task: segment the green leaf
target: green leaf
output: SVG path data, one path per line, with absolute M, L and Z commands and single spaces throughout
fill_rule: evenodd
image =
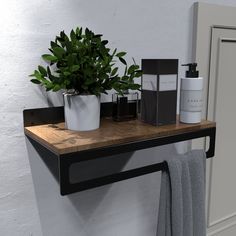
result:
M 59 91 L 61 88 L 61 86 L 57 84 L 53 87 L 52 91 L 53 90 L 55 92 Z
M 81 37 L 83 29 L 82 26 L 79 30 L 79 34 Z
M 80 29 L 80 27 L 77 27 L 76 30 L 76 34 L 79 35 Z
M 55 42 L 58 43 L 58 42 L 62 45 L 64 42 L 64 38 L 57 36 L 56 37 L 56 38 Z
M 31 79 L 31 82 L 35 84 L 42 84 L 40 83 L 42 82 L 37 79 Z
M 85 34 L 87 38 L 90 38 L 91 36 L 91 32 L 87 27 L 85 30 Z
M 137 78 L 142 76 L 143 72 L 142 70 L 137 70 L 135 74 L 136 79 Z
M 107 43 L 108 45 L 108 40 L 103 40 L 101 43 L 105 46 Z
M 75 30 L 71 30 L 70 35 L 70 37 L 72 41 L 76 41 L 76 35 L 74 31 Z
M 51 71 L 49 66 L 47 66 L 47 73 L 50 77 L 51 74 Z
M 48 75 L 49 80 L 53 82 L 56 81 L 58 81 L 58 77 L 55 76 L 51 74 Z M 48 81 L 45 81 L 46 83 L 50 81 Z
M 50 43 L 52 49 L 59 46 L 58 44 L 52 41 Z
M 129 89 L 134 90 L 138 90 L 141 86 L 142 85 L 136 84 L 130 84 L 129 87 Z
M 125 75 L 122 77 L 122 80 L 128 81 L 129 80 L 129 76 Z
M 53 50 L 54 54 L 56 57 L 56 58 L 60 58 L 64 55 L 62 54 L 65 54 L 65 50 L 63 48 L 59 47 L 55 47 Z
M 111 75 L 112 76 L 113 76 L 117 73 L 118 69 L 118 67 L 116 67 L 112 70 Z
M 80 68 L 80 66 L 78 65 L 74 65 L 71 67 L 71 71 L 74 72 L 79 70 Z
M 48 54 L 43 54 L 42 57 L 45 61 L 54 62 L 56 62 L 58 58 L 55 56 Z
M 68 65 L 68 66 L 72 66 L 73 65 L 76 58 L 77 57 L 72 54 L 71 54 L 67 57 Z
M 64 82 L 65 86 L 69 85 L 70 83 L 70 81 L 69 80 L 65 80 Z
M 136 72 L 134 71 L 139 69 L 139 66 L 137 65 L 131 65 L 128 70 L 128 74 L 130 74 L 134 72 Z
M 90 85 L 94 83 L 95 81 L 93 79 L 89 79 L 85 81 L 85 85 L 89 86 Z
M 104 35 L 100 34 L 97 34 L 92 37 L 94 38 L 100 38 Z
M 70 76 L 72 74 L 70 72 L 66 71 L 62 73 L 66 76 Z
M 39 65 L 38 68 L 39 72 L 43 75 L 41 76 L 47 76 L 47 72 L 45 68 L 43 66 Z
M 66 35 L 64 31 L 64 30 L 60 32 L 60 37 L 63 39 Z
M 37 80 L 42 81 L 42 77 L 39 71 L 35 70 L 34 73 L 34 78 L 35 76 Z
M 119 57 L 119 60 L 125 65 L 127 65 L 126 61 L 124 61 L 126 60 L 121 57 Z
M 121 57 L 125 56 L 126 54 L 126 52 L 120 52 L 115 55 L 120 58 Z
M 71 42 L 66 40 L 65 42 L 65 46 L 68 53 L 71 53 L 73 50 L 73 46 Z

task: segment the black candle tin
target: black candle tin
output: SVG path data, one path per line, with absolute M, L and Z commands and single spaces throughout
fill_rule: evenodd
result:
M 141 120 L 148 123 L 155 125 L 162 125 L 176 123 L 177 94 L 178 76 L 178 59 L 142 59 L 142 68 L 143 72 L 142 79 L 141 105 Z

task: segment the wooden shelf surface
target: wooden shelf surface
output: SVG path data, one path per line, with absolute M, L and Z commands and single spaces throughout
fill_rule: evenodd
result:
M 185 124 L 177 122 L 176 124 L 161 126 L 153 126 L 142 122 L 138 120 L 134 120 L 125 122 L 115 122 L 109 118 L 103 118 L 101 121 L 101 127 L 97 130 L 81 132 L 72 131 L 65 129 L 65 123 L 50 124 L 38 125 L 25 127 L 25 134 L 43 145 L 58 155 L 65 154 L 87 150 L 96 148 L 107 147 L 107 146 L 123 144 L 136 141 L 168 136 L 196 131 L 214 127 L 216 126 L 215 122 L 204 120 L 199 124 Z

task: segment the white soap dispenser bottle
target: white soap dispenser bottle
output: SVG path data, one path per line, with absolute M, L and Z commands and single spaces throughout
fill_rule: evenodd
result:
M 189 68 L 187 72 L 186 70 L 186 76 L 185 78 L 181 78 L 180 97 L 180 122 L 187 123 L 200 123 L 201 121 L 201 114 L 203 101 L 202 97 L 203 83 L 203 78 L 199 77 L 199 73 L 196 69 L 197 65 L 197 63 L 188 63 L 190 64 L 185 64 L 181 66 L 188 66 Z

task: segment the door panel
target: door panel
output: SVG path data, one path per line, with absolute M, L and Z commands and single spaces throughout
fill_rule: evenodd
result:
M 236 128 L 235 124 L 236 118 L 236 109 L 235 105 L 236 101 L 236 30 L 231 29 L 213 28 L 212 31 L 212 40 L 211 53 L 209 97 L 209 117 L 214 119 L 217 123 L 216 155 L 216 157 L 212 161 L 212 166 L 209 203 L 209 225 L 213 225 L 226 219 L 236 215 L 236 173 L 235 169 L 236 163 L 235 153 L 236 137 Z
M 228 224 L 227 226 L 227 224 L 221 228 L 214 231 L 211 231 L 213 232 L 206 234 L 209 236 L 235 236 L 235 229 L 236 225 L 234 223 L 232 224 Z
M 197 2 L 194 8 L 194 24 L 193 47 L 193 55 L 192 60 L 197 62 L 200 74 L 204 79 L 204 99 L 203 118 L 207 118 L 211 120 L 216 120 L 217 124 L 216 151 L 215 158 L 208 160 L 207 171 L 207 196 L 208 232 L 208 236 L 231 236 L 236 235 L 236 160 L 234 146 L 236 147 L 236 142 L 235 135 L 236 129 L 234 124 L 236 119 L 236 90 L 235 92 L 236 84 L 236 57 L 236 7 L 222 6 L 214 4 L 202 3 Z

